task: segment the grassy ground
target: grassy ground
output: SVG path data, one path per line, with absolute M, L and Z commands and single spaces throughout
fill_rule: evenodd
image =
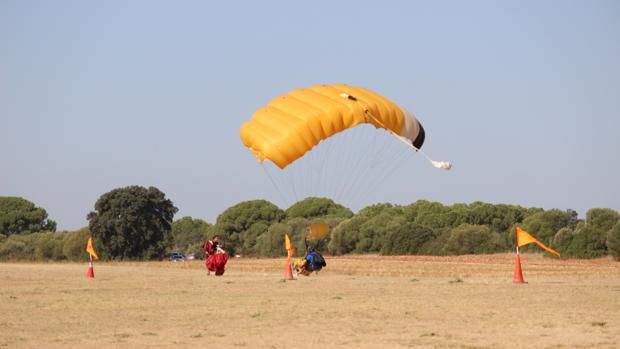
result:
M 167 348 L 171 347 L 260 348 L 620 348 L 620 264 L 609 259 L 589 260 L 561 260 L 532 255 L 521 256 L 526 284 L 513 284 L 514 254 L 486 256 L 440 257 L 379 257 L 375 256 L 328 258 L 326 269 L 319 274 L 293 281 L 282 282 L 284 259 L 231 259 L 224 277 L 207 276 L 201 262 L 96 263 L 94 281 L 86 278 L 86 264 L 0 264 L 0 348 Z

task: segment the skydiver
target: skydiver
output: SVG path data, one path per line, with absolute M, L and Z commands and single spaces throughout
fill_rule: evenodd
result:
M 210 256 L 216 254 L 225 254 L 226 252 L 221 246 L 220 242 L 219 241 L 219 235 L 215 235 L 212 239 L 205 242 L 200 246 L 204 249 L 205 266 L 207 266 L 207 275 L 210 275 L 210 271 L 207 265 Z
M 300 267 L 300 274 L 307 275 L 303 273 L 306 272 L 309 274 L 314 271 L 320 271 L 326 264 L 322 256 L 311 246 L 309 246 L 304 256 L 304 263 Z

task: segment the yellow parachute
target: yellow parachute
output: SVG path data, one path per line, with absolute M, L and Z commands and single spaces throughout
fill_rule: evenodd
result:
M 269 160 L 276 164 L 279 168 L 283 169 L 306 153 L 323 140 L 333 135 L 361 124 L 370 124 L 377 128 L 385 129 L 418 150 L 424 142 L 425 132 L 419 121 L 405 109 L 381 95 L 361 87 L 354 87 L 342 84 L 320 85 L 308 88 L 298 89 L 274 99 L 266 106 L 255 112 L 251 119 L 241 126 L 240 135 L 244 145 L 250 149 L 259 161 Z M 442 168 L 448 169 L 446 163 L 441 163 Z

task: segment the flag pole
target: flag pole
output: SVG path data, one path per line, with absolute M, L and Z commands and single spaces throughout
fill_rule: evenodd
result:
M 516 246 L 516 253 L 518 257 L 519 255 L 519 236 L 518 229 L 519 227 L 517 226 L 515 234 Z
M 519 248 L 519 234 L 517 230 L 516 235 L 516 255 L 515 270 L 513 278 L 513 282 L 516 283 L 525 283 L 522 273 L 520 257 Z
M 285 248 L 287 251 L 287 259 L 285 269 L 284 279 L 285 281 L 290 280 L 296 280 L 293 276 L 291 263 L 292 259 L 292 256 L 294 252 L 293 246 L 287 233 L 285 233 Z
M 87 277 L 90 278 L 94 278 L 93 260 L 93 257 L 91 253 L 89 253 L 89 265 L 87 273 Z

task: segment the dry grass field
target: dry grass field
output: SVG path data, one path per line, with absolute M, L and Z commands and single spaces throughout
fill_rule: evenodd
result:
M 386 257 L 370 256 L 327 258 L 328 267 L 319 274 L 286 282 L 282 281 L 284 259 L 231 259 L 224 277 L 207 276 L 201 262 L 95 263 L 95 279 L 86 279 L 87 264 L 42 264 L 0 263 L 0 348 L 172 348 L 176 347 L 221 348 L 620 348 L 620 264 L 609 259 L 587 260 L 559 260 L 530 254 L 522 256 L 524 276 L 528 284 L 513 284 L 514 254 L 486 256 L 436 257 Z

